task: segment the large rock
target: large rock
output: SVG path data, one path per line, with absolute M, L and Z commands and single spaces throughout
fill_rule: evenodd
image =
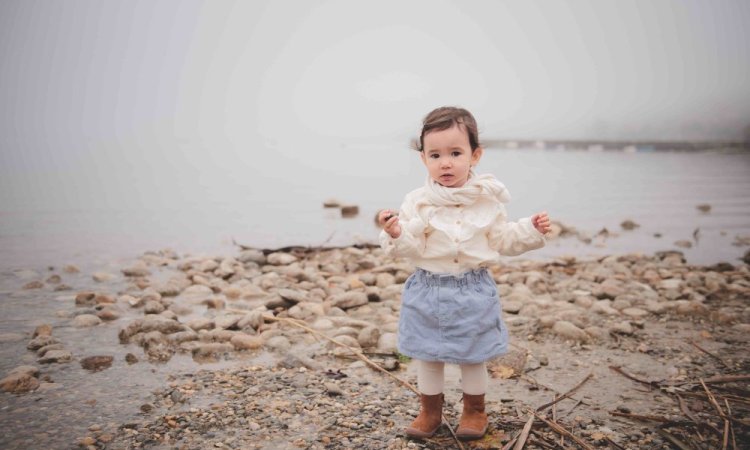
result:
M 368 304 L 368 299 L 367 294 L 363 292 L 353 291 L 352 291 L 334 295 L 329 298 L 331 305 L 342 309 L 347 309 Z
M 39 380 L 30 373 L 26 372 L 18 372 L 16 373 L 12 373 L 8 375 L 0 381 L 0 389 L 6 392 L 15 393 L 22 393 L 37 389 L 40 384 Z

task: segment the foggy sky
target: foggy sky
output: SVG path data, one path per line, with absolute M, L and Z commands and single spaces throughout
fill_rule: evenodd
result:
M 463 105 L 475 113 L 486 137 L 701 139 L 741 139 L 750 119 L 750 2 L 728 1 L 417 2 L 333 2 L 63 1 L 23 1 L 2 2 L 0 112 L 3 146 L 15 140 L 76 143 L 87 140 L 124 143 L 170 138 L 248 143 L 261 136 L 271 143 L 291 135 L 359 141 L 413 136 L 426 111 L 443 104 Z

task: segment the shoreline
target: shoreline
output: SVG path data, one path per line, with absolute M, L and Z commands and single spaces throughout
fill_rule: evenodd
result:
M 379 248 L 347 246 L 333 250 L 294 246 L 284 249 L 239 249 L 234 255 L 182 256 L 171 250 L 149 251 L 127 262 L 89 270 L 68 266 L 43 272 L 4 273 L 1 288 L 4 305 L 2 377 L 24 365 L 34 366 L 17 383 L 31 390 L 2 394 L 8 402 L 1 421 L 7 435 L 1 443 L 4 448 L 27 448 L 29 443 L 54 447 L 79 445 L 90 448 L 150 448 L 167 445 L 182 448 L 439 448 L 452 445 L 450 435 L 443 429 L 431 443 L 407 440 L 401 431 L 416 413 L 417 403 L 413 395 L 342 350 L 298 329 L 264 319 L 264 315 L 295 319 L 353 348 L 377 355 L 378 362 L 400 377 L 415 382 L 415 366 L 395 352 L 401 288 L 414 267 L 404 261 L 385 258 Z M 491 416 L 490 442 L 505 444 L 525 423 L 524 409 L 549 402 L 554 392 L 563 393 L 590 372 L 595 375 L 573 400 L 560 401 L 558 421 L 593 445 L 602 434 L 628 449 L 666 441 L 649 427 L 612 416 L 611 411 L 670 415 L 673 407 L 668 393 L 659 401 L 607 368 L 614 364 L 635 377 L 680 382 L 720 374 L 743 374 L 750 363 L 743 349 L 750 336 L 750 269 L 747 264 L 704 266 L 685 264 L 683 254 L 671 251 L 658 254 L 613 255 L 595 258 L 513 259 L 489 269 L 497 283 L 506 324 L 512 336 L 511 353 L 488 364 L 492 375 L 487 403 Z M 457 370 L 449 368 L 446 375 L 447 415 L 455 420 L 460 411 Z M 62 408 L 70 412 L 52 422 L 41 411 Z M 554 433 L 538 423 L 541 439 L 555 438 Z M 692 429 L 681 422 L 670 429 L 679 435 Z M 749 428 L 736 425 L 738 436 L 750 437 Z M 705 420 L 710 408 L 693 410 Z M 742 415 L 744 405 L 738 402 L 731 409 Z

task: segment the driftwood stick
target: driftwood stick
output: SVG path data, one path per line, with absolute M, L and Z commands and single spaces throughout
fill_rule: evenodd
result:
M 609 413 L 614 416 L 623 417 L 645 422 L 658 422 L 664 424 L 667 426 L 677 425 L 692 424 L 688 421 L 678 421 L 669 419 L 665 417 L 660 416 L 648 415 L 640 415 L 620 412 L 618 411 L 610 411 Z
M 361 360 L 376 370 L 385 374 L 416 394 L 420 395 L 419 391 L 413 385 L 394 375 L 362 354 L 361 350 L 353 348 L 302 324 L 297 320 L 286 318 L 280 318 L 270 315 L 264 315 L 264 320 L 275 321 L 292 325 L 303 329 L 308 332 L 318 336 L 331 342 L 336 345 L 349 350 Z M 446 416 L 443 413 L 442 418 L 443 422 L 449 430 L 454 439 L 461 450 L 465 450 L 463 445 L 458 439 Z
M 697 419 L 692 413 L 683 398 L 678 394 L 676 394 L 681 412 L 688 418 L 694 422 L 697 427 L 707 424 L 700 423 Z M 696 430 L 696 432 L 701 441 L 705 443 L 705 439 L 700 432 L 700 430 Z
M 733 424 L 730 424 L 731 435 L 732 441 L 732 446 L 733 450 L 736 450 L 736 442 L 734 428 Z M 731 418 L 731 409 L 727 399 L 725 397 L 724 399 L 725 405 L 727 409 L 727 413 Z
M 529 418 L 523 428 L 513 449 L 514 450 L 522 450 L 528 437 L 529 433 L 531 429 L 534 418 L 534 414 L 530 414 Z
M 725 383 L 739 381 L 750 381 L 750 375 L 726 375 L 724 376 L 720 376 L 710 377 L 702 380 L 705 384 Z
M 520 375 L 519 378 L 538 387 L 544 388 L 545 389 L 558 395 L 563 395 L 555 389 L 539 382 L 533 378 L 527 375 Z M 586 405 L 591 405 L 585 401 L 573 398 L 573 400 L 576 400 Z
M 730 424 L 728 418 L 724 415 L 723 411 L 720 406 L 717 402 L 712 392 L 708 388 L 702 379 L 700 379 L 700 382 L 707 394 L 710 402 L 714 407 L 717 411 L 720 416 L 724 418 L 724 427 L 722 441 L 722 450 L 726 450 L 728 444 L 729 432 L 729 426 Z
M 584 384 L 594 375 L 591 371 L 585 378 L 567 392 L 561 396 L 550 402 L 538 407 L 535 412 L 540 412 L 548 407 L 553 405 L 569 397 Z
M 648 381 L 640 379 L 634 376 L 629 374 L 617 366 L 609 366 L 610 369 L 618 373 L 631 380 L 635 381 L 653 388 L 658 388 L 660 383 L 661 382 L 655 381 Z
M 626 449 L 615 442 L 605 435 L 604 439 L 606 440 L 609 445 L 617 449 L 618 450 L 626 450 Z
M 675 445 L 681 450 L 695 450 L 690 446 L 683 442 L 665 430 L 658 428 L 655 430 L 663 437 L 671 442 Z
M 695 342 L 691 340 L 690 343 L 692 345 L 699 350 L 717 360 L 718 361 L 727 368 L 731 368 L 731 366 L 718 356 L 712 353 L 700 346 Z
M 521 432 L 519 432 L 519 433 L 504 445 L 501 450 L 510 450 L 513 445 L 517 442 L 519 435 L 520 437 Z
M 536 413 L 537 412 L 532 412 L 536 418 L 540 419 L 549 427 L 556 432 L 561 435 L 569 438 L 575 442 L 585 450 L 594 450 L 594 448 L 590 446 L 584 441 L 578 437 L 574 435 L 558 424 L 550 421 Z

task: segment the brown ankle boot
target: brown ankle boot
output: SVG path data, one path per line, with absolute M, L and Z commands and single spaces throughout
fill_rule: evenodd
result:
M 441 393 L 434 395 L 428 395 L 420 394 L 420 400 L 421 406 L 419 415 L 405 431 L 408 436 L 421 439 L 432 437 L 441 425 L 442 421 L 442 408 L 445 396 Z
M 476 395 L 472 395 L 463 393 L 463 410 L 458 429 L 456 431 L 457 437 L 462 440 L 470 440 L 482 438 L 487 430 L 488 424 L 487 414 L 485 413 L 484 394 Z

